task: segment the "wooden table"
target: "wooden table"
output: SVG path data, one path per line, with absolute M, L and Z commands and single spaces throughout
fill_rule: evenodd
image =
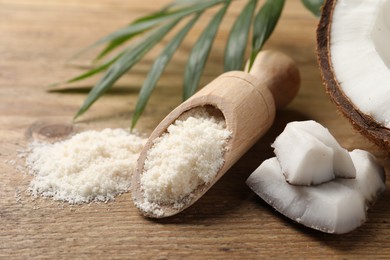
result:
M 74 90 L 52 93 L 47 92 L 48 84 L 67 79 L 89 67 L 93 52 L 67 65 L 67 60 L 83 47 L 137 17 L 158 9 L 170 1 L 102 0 L 91 1 L 71 0 L 0 0 L 0 242 L 0 259 L 63 258 L 107 259 L 111 258 L 158 259 L 187 257 L 196 259 L 219 258 L 259 259 L 263 257 L 290 258 L 317 258 L 390 257 L 390 194 L 387 190 L 369 213 L 367 223 L 356 231 L 342 236 L 324 234 L 303 227 L 278 214 L 264 202 L 255 196 L 244 183 L 249 174 L 265 159 L 273 156 L 270 144 L 289 121 L 314 119 L 328 127 L 342 145 L 349 149 L 366 149 L 378 156 L 388 171 L 390 166 L 385 153 L 359 135 L 341 115 L 325 94 L 316 61 L 315 42 L 315 31 L 318 20 L 302 7 L 299 0 L 289 0 L 276 30 L 265 48 L 280 50 L 292 56 L 298 63 L 302 77 L 302 85 L 298 96 L 290 106 L 279 112 L 273 129 L 245 155 L 199 202 L 178 216 L 156 221 L 142 218 L 132 203 L 130 193 L 120 196 L 114 202 L 72 206 L 47 199 L 34 200 L 25 192 L 32 177 L 21 173 L 22 162 L 17 156 L 32 139 L 51 134 L 68 134 L 68 130 L 99 129 L 106 127 L 128 127 L 139 88 L 156 54 L 163 46 L 158 46 L 85 115 L 75 125 L 70 124 L 72 117 L 81 104 L 95 79 L 76 84 Z M 184 43 L 165 73 L 138 126 L 139 131 L 149 133 L 168 112 L 180 103 L 183 68 L 194 37 L 206 23 L 204 18 Z M 245 1 L 236 1 L 224 21 L 201 84 L 205 84 L 222 72 L 223 49 L 230 26 Z M 73 128 L 53 127 L 56 125 L 71 126 Z

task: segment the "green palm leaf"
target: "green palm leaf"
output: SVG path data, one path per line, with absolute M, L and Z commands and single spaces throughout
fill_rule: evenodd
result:
M 257 0 L 250 0 L 241 13 L 235 22 L 230 33 L 225 50 L 224 59 L 224 71 L 241 70 L 243 65 L 245 53 L 246 45 L 247 47 L 248 36 L 250 29 L 251 22 L 253 14 L 257 4 Z
M 140 30 L 139 33 L 133 33 L 129 35 L 117 38 L 108 43 L 106 47 L 101 51 L 95 59 L 95 61 L 99 60 L 105 56 L 113 50 L 132 38 L 138 34 L 140 34 L 144 31 Z M 166 16 L 168 13 L 169 7 L 170 9 L 173 5 L 174 4 L 170 4 L 170 5 L 155 13 L 150 14 L 137 19 L 130 24 L 129 26 L 133 26 L 133 25 L 145 22 L 152 20 L 155 20 L 162 17 Z M 97 45 L 99 43 L 95 43 L 93 46 Z
M 203 32 L 194 46 L 189 57 L 186 68 L 184 76 L 183 97 L 184 100 L 187 99 L 195 92 L 200 80 L 200 77 L 202 73 L 208 56 L 213 43 L 220 24 L 222 20 L 231 1 L 227 1 L 221 10 L 216 14 Z
M 102 64 L 91 69 L 79 75 L 67 80 L 63 82 L 55 83 L 49 85 L 50 87 L 54 87 L 63 84 L 71 83 L 83 80 L 101 72 L 102 72 L 111 66 L 123 53 L 124 52 L 120 53 L 116 56 L 103 64 Z
M 164 22 L 176 19 L 179 19 L 184 17 L 211 7 L 222 2 L 224 2 L 227 0 L 211 0 L 209 1 L 190 1 L 194 3 L 188 6 L 186 5 L 176 10 L 171 11 L 165 7 L 163 10 L 152 15 L 146 16 L 139 19 L 129 25 L 106 36 L 102 38 L 86 49 L 86 50 L 108 42 L 108 46 L 98 55 L 97 59 L 100 59 L 120 45 L 134 37 Z
M 71 83 L 79 81 L 85 79 L 103 71 L 110 67 L 113 63 L 117 61 L 123 54 L 123 52 L 101 65 L 98 66 L 80 75 L 70 79 L 65 82 L 66 83 Z
M 100 60 L 120 46 L 145 33 L 149 33 L 136 44 L 127 47 L 112 58 L 90 70 L 67 81 L 69 83 L 85 79 L 100 72 L 106 71 L 104 75 L 92 89 L 82 106 L 76 114 L 75 119 L 88 110 L 91 105 L 109 89 L 113 86 L 115 82 L 129 70 L 179 22 L 190 15 L 195 15 L 169 42 L 154 63 L 141 89 L 132 119 L 132 129 L 144 110 L 149 99 L 167 65 L 182 42 L 203 11 L 217 5 L 224 5 L 214 16 L 197 40 L 192 49 L 188 59 L 184 75 L 183 94 L 183 99 L 187 99 L 196 91 L 220 24 L 232 0 L 173 0 L 170 4 L 158 11 L 135 20 L 127 26 L 116 31 L 102 38 L 82 52 L 102 44 L 107 44 L 94 61 Z M 224 71 L 242 69 L 251 23 L 253 27 L 253 32 L 250 56 L 249 69 L 252 67 L 254 59 L 272 33 L 279 19 L 286 0 L 267 0 L 252 20 L 258 0 L 247 0 L 246 4 L 234 23 L 228 38 L 224 55 Z M 316 15 L 320 15 L 320 10 L 323 0 L 301 0 L 305 7 Z
M 132 119 L 131 129 L 133 128 L 138 120 L 144 109 L 156 85 L 158 80 L 177 49 L 189 31 L 193 26 L 200 16 L 200 12 L 193 19 L 192 18 L 184 28 L 177 33 L 164 49 L 159 56 L 155 61 L 151 69 L 148 74 L 146 79 L 140 91 L 140 92 Z
M 178 23 L 179 19 L 176 20 L 156 29 L 143 41 L 138 44 L 133 48 L 125 50 L 119 59 L 113 64 L 110 67 L 105 74 L 97 84 L 93 87 L 84 103 L 75 116 L 75 118 L 81 115 L 101 96 L 125 73 L 136 63 L 154 46 Z
M 256 16 L 254 22 L 252 48 L 250 56 L 250 61 L 248 70 L 249 72 L 257 55 L 259 51 L 260 51 L 264 44 L 272 33 L 278 21 L 284 6 L 285 0 L 267 0 L 266 2 L 259 11 Z
M 301 0 L 305 7 L 312 12 L 315 16 L 319 17 L 321 14 L 321 8 L 323 4 L 324 0 Z

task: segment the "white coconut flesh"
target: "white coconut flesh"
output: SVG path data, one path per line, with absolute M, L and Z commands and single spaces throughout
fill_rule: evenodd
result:
M 339 0 L 335 3 L 332 20 L 330 35 L 330 49 L 333 72 L 343 91 L 350 101 L 363 113 L 371 117 L 377 122 L 385 127 L 390 128 L 390 22 L 390 0 Z
M 378 164 L 373 156 L 367 152 L 360 150 L 355 150 L 350 153 L 357 170 L 355 179 L 351 179 L 337 178 L 332 181 L 318 185 L 312 186 L 305 186 L 291 185 L 286 181 L 281 169 L 278 159 L 275 157 L 264 161 L 249 177 L 246 182 L 249 187 L 259 196 L 278 211 L 289 218 L 308 227 L 329 233 L 335 233 L 340 234 L 349 232 L 355 229 L 366 221 L 366 212 L 368 208 L 385 188 L 384 182 L 385 178 L 383 168 Z
M 305 185 L 320 184 L 332 180 L 336 177 L 354 178 L 356 175 L 356 170 L 348 151 L 340 146 L 336 140 L 325 127 L 314 121 L 310 120 L 306 121 L 292 122 L 288 123 L 284 130 L 276 139 L 272 146 L 277 157 L 281 165 L 282 171 L 289 183 L 299 185 Z
M 329 181 L 335 178 L 333 163 L 334 154 L 333 150 L 312 136 L 306 133 L 290 127 L 289 129 L 287 126 L 283 133 L 279 135 L 272 145 L 274 148 L 274 152 L 279 159 L 282 171 L 285 176 L 287 181 L 292 184 L 305 185 L 318 184 Z
M 351 158 L 347 150 L 341 147 L 337 141 L 329 131 L 329 130 L 320 124 L 312 120 L 307 120 L 309 121 L 292 122 L 287 125 L 290 127 L 294 127 L 311 135 L 326 145 L 332 148 L 334 152 L 334 169 L 336 177 L 354 178 L 356 175 L 356 170 L 353 163 Z

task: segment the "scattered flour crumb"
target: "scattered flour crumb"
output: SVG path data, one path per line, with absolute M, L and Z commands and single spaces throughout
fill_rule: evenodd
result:
M 6 161 L 6 163 L 12 166 L 15 166 L 17 162 L 15 161 L 17 160 L 12 160 L 14 159 Z
M 210 183 L 224 163 L 224 155 L 228 140 L 231 135 L 231 131 L 227 130 L 225 120 L 221 117 L 215 117 L 210 115 L 205 108 L 199 108 L 191 110 L 176 120 L 173 124 L 168 127 L 167 132 L 155 140 L 153 145 L 147 154 L 144 166 L 144 171 L 141 177 L 141 185 L 145 201 L 137 206 L 147 212 L 152 212 L 157 216 L 159 212 L 157 204 L 173 204 L 175 208 L 181 208 L 185 199 L 199 186 L 205 184 Z
M 117 195 L 126 192 L 130 187 L 132 174 L 135 170 L 137 158 L 146 141 L 147 140 L 123 129 L 105 129 L 101 131 L 88 131 L 80 133 L 67 140 L 54 143 L 34 142 L 30 145 L 30 152 L 26 157 L 26 165 L 30 174 L 34 175 L 34 179 L 31 182 L 28 190 L 34 197 L 38 196 L 53 197 L 54 200 L 66 201 L 71 204 L 82 203 L 88 203 L 94 201 L 101 201 L 106 202 L 113 199 Z
M 15 191 L 15 199 L 17 203 L 21 203 L 22 199 L 21 190 L 18 188 L 16 188 Z

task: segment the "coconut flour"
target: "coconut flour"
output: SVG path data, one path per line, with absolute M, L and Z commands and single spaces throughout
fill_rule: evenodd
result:
M 147 154 L 144 166 L 144 171 L 141 177 L 141 184 L 146 202 L 138 206 L 147 211 L 153 208 L 153 205 L 159 204 L 172 203 L 176 205 L 180 204 L 180 201 L 193 192 L 198 186 L 210 183 L 224 163 L 224 155 L 229 137 L 231 136 L 231 132 L 227 130 L 224 118 L 210 115 L 205 108 L 193 109 L 179 117 L 173 124 L 168 127 L 167 132 L 155 140 L 154 144 Z
M 66 201 L 72 204 L 77 203 L 87 203 L 93 201 L 107 201 L 112 199 L 117 195 L 129 190 L 132 175 L 135 170 L 137 158 L 146 141 L 145 139 L 121 129 L 105 129 L 101 131 L 88 131 L 77 134 L 68 140 L 53 143 L 35 142 L 30 145 L 30 152 L 26 159 L 26 164 L 29 172 L 35 176 L 30 185 L 29 190 L 33 196 L 38 196 L 53 197 L 54 200 L 59 200 Z

